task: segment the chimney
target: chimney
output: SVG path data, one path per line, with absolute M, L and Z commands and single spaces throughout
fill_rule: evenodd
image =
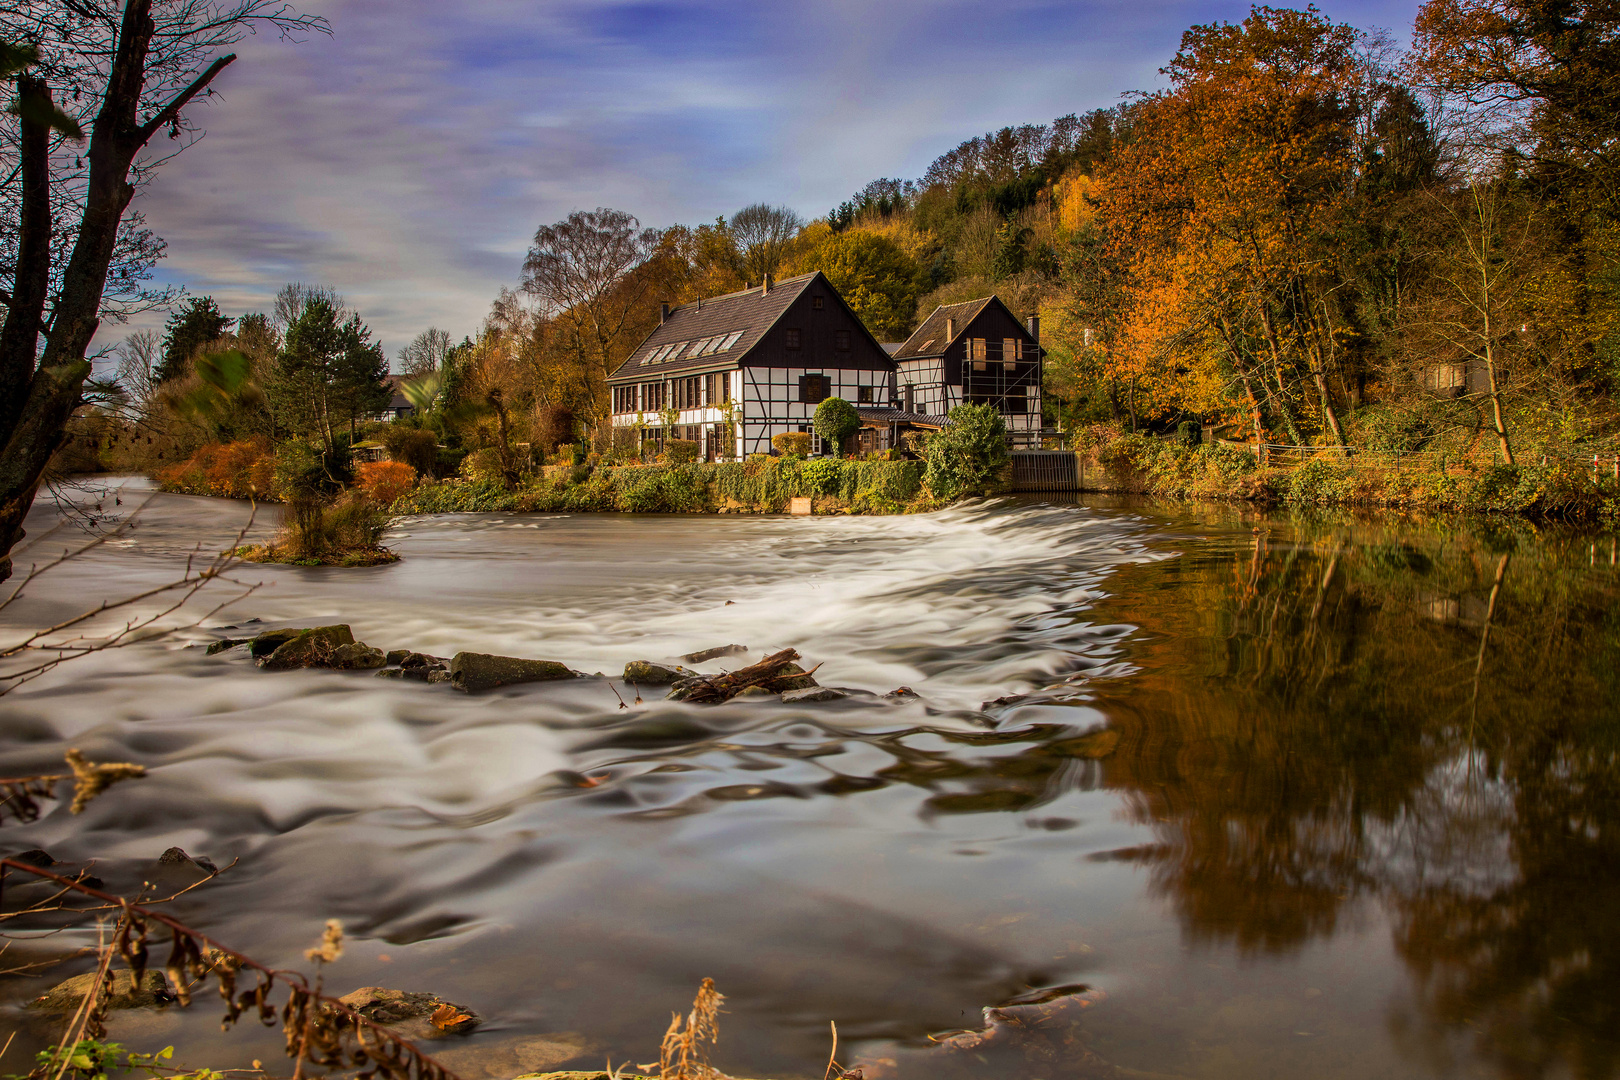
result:
M 771 288 L 771 280 L 770 276 L 767 272 L 763 277 L 762 281 L 761 290 L 762 295 L 768 294 Z
M 1038 345 L 1040 341 L 1040 317 L 1038 313 L 1032 313 L 1027 317 L 1026 324 L 1027 331 Z
M 665 301 L 660 303 L 660 324 L 667 322 L 669 317 L 671 308 L 669 302 Z
M 903 390 L 903 401 L 904 411 L 908 413 L 915 413 L 915 396 L 914 385 L 910 383 L 905 383 Z
M 948 317 L 945 322 L 945 344 L 948 344 L 955 336 L 955 319 L 952 317 Z

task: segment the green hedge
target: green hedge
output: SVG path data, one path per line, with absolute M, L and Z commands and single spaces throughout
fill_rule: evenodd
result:
M 794 497 L 814 497 L 820 510 L 835 509 L 855 513 L 897 513 L 932 507 L 922 490 L 923 463 L 914 461 L 852 461 L 833 459 L 791 460 L 772 458 L 757 461 L 597 468 L 583 474 L 563 469 L 547 469 L 524 486 L 509 492 L 492 483 L 456 481 L 422 485 L 393 505 L 394 513 L 617 511 L 637 513 L 693 513 L 722 511 L 783 512 Z

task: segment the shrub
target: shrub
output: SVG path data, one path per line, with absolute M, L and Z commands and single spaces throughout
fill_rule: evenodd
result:
M 373 504 L 385 506 L 389 505 L 416 486 L 417 470 L 409 465 L 398 461 L 383 462 L 366 462 L 358 465 L 356 486 Z
M 672 439 L 665 443 L 665 454 L 667 461 L 671 464 L 689 464 L 696 461 L 700 444 L 694 440 Z
M 278 496 L 284 500 L 317 497 L 331 485 L 332 479 L 326 467 L 325 457 L 319 448 L 306 440 L 290 440 L 281 445 L 276 452 L 274 471 L 274 486 Z
M 772 446 L 779 454 L 804 456 L 809 454 L 812 444 L 810 433 L 798 432 L 786 432 L 774 436 L 771 441 Z
M 1202 430 L 1201 425 L 1193 421 L 1182 421 L 1177 426 L 1177 440 L 1181 445 L 1191 447 L 1198 446 L 1202 441 Z
M 489 483 L 500 484 L 504 483 L 504 475 L 501 465 L 499 453 L 494 447 L 486 447 L 467 454 L 460 464 L 460 472 L 463 477 L 476 484 L 484 484 Z
M 836 452 L 842 448 L 846 439 L 860 429 L 860 418 L 854 406 L 842 398 L 830 397 L 823 400 L 816 408 L 813 423 L 815 432 Z
M 381 442 L 393 461 L 406 464 L 422 475 L 433 475 L 438 465 L 439 449 L 433 431 L 410 427 L 400 423 L 395 423 L 384 426 L 377 434 L 377 441 Z
M 806 484 L 815 494 L 830 495 L 839 493 L 845 465 L 837 459 L 820 458 L 805 462 L 800 468 L 800 474 Z
M 706 485 L 693 469 L 686 468 L 635 469 L 640 475 L 619 495 L 618 504 L 620 509 L 635 513 L 676 512 L 695 512 L 702 509 L 706 501 Z
M 158 471 L 155 477 L 163 490 L 190 494 L 266 500 L 275 497 L 275 461 L 269 440 L 261 437 L 224 444 L 209 444 L 200 448 L 185 461 Z
M 962 405 L 950 410 L 950 425 L 927 440 L 927 464 L 925 483 L 937 499 L 950 500 L 988 492 L 997 481 L 1010 460 L 1005 422 L 998 410 L 988 405 Z

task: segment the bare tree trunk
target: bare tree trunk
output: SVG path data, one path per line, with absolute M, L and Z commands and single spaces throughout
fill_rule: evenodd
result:
M 39 126 L 24 119 L 20 147 L 24 192 L 16 286 L 0 342 L 0 388 L 5 402 L 0 411 L 0 581 L 12 575 L 10 552 L 23 537 L 23 522 L 51 457 L 62 442 L 91 366 L 83 357 L 98 326 L 102 298 L 122 216 L 135 192 L 127 177 L 135 154 L 235 57 L 223 56 L 143 124 L 138 117 L 148 50 L 155 28 L 150 12 L 152 0 L 127 0 L 100 110 L 92 126 L 88 154 L 89 172 L 79 233 L 63 277 L 43 355 L 35 360 L 50 272 L 48 140 Z M 48 88 L 36 79 L 19 79 L 19 93 L 49 100 Z M 41 218 L 46 223 L 43 237 L 38 232 Z M 27 302 L 16 303 L 19 290 Z

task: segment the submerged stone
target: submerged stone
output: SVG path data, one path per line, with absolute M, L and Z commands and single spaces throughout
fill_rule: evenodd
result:
M 852 696 L 849 692 L 838 688 L 822 686 L 813 686 L 807 688 L 788 691 L 782 694 L 782 702 L 792 704 L 834 701 L 848 698 Z
M 468 1033 L 483 1022 L 483 1018 L 468 1008 L 451 1003 L 433 994 L 420 992 L 408 992 L 382 987 L 363 987 L 340 998 L 340 1002 L 372 1022 L 388 1027 L 409 1040 L 440 1039 L 450 1035 Z
M 559 662 L 527 659 L 469 652 L 459 652 L 451 660 L 449 670 L 450 679 L 457 688 L 470 692 L 477 692 L 515 684 L 576 678 L 578 674 Z M 439 681 L 429 676 L 429 682 Z
M 206 649 L 206 655 L 214 655 L 220 652 L 235 648 L 245 644 L 249 644 L 255 639 L 247 638 L 223 638 L 209 644 Z
M 110 982 L 109 1009 L 128 1009 L 152 1007 L 174 1001 L 163 973 L 147 969 L 137 989 L 131 970 L 121 968 L 110 971 L 107 976 Z M 66 980 L 32 1001 L 28 1008 L 54 1012 L 72 1012 L 78 1009 L 95 981 L 96 973 L 90 972 Z

